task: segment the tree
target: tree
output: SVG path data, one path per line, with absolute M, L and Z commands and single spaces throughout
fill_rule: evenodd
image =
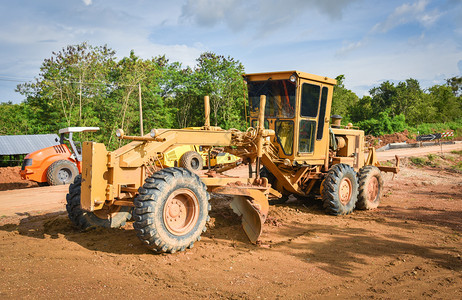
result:
M 0 103 L 0 135 L 21 135 L 28 134 L 29 125 L 29 121 L 27 115 L 27 108 L 24 103 L 18 104 L 14 104 L 11 102 L 7 102 L 5 103 Z
M 462 95 L 462 76 L 458 77 L 453 77 L 449 79 L 446 80 L 448 86 L 450 86 L 453 92 L 456 97 L 461 97 Z
M 337 83 L 334 87 L 332 105 L 332 115 L 335 114 L 340 115 L 346 119 L 350 119 L 350 108 L 354 106 L 359 100 L 358 96 L 352 91 L 345 88 L 344 83 L 345 75 L 340 75 L 336 77 Z
M 34 119 L 32 131 L 36 133 L 43 132 L 53 132 L 63 126 L 84 126 L 96 121 L 91 119 L 91 112 L 95 103 L 105 96 L 110 88 L 108 77 L 114 63 L 114 56 L 115 52 L 106 46 L 94 47 L 85 43 L 77 45 L 70 45 L 60 51 L 52 53 L 52 57 L 43 61 L 38 78 L 35 81 L 18 85 L 17 91 L 26 97 L 25 102 L 29 107 Z
M 198 63 L 195 71 L 197 79 L 194 81 L 199 82 L 199 87 L 202 93 L 202 97 L 206 95 L 210 95 L 211 109 L 211 122 L 218 126 L 226 128 L 233 127 L 242 128 L 244 125 L 244 113 L 246 102 L 246 96 L 244 83 L 242 76 L 244 73 L 244 68 L 242 64 L 230 57 L 225 58 L 224 56 L 213 54 L 215 53 L 207 52 L 202 54 L 197 60 Z

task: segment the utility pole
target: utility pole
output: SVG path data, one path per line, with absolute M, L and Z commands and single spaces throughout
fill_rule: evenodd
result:
M 140 125 L 140 130 L 141 136 L 144 136 L 143 127 L 143 123 L 142 106 L 142 101 L 141 90 L 141 86 L 140 82 L 138 86 L 139 90 L 139 109 Z

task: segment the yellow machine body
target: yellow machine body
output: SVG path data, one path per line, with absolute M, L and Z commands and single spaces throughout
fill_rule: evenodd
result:
M 251 127 L 246 131 L 228 130 L 210 126 L 208 97 L 205 98 L 205 126 L 198 128 L 172 129 L 158 129 L 142 137 L 126 136 L 121 132 L 119 138 L 132 140 L 130 143 L 112 152 L 107 151 L 103 144 L 88 142 L 83 143 L 83 158 L 81 196 L 81 209 L 91 212 L 116 206 L 133 206 L 133 201 L 147 177 L 167 166 L 174 166 L 183 152 L 224 146 L 223 158 L 215 157 L 216 161 L 211 161 L 212 166 L 232 162 L 222 170 L 227 170 L 236 165 L 238 158 L 249 165 L 249 177 L 242 178 L 230 177 L 210 172 L 201 178 L 210 192 L 226 194 L 236 197 L 232 208 L 239 214 L 243 214 L 243 225 L 252 242 L 257 241 L 268 210 L 268 198 L 279 198 L 283 194 L 291 193 L 306 197 L 325 177 L 330 168 L 337 164 L 347 164 L 357 171 L 365 165 L 378 165 L 375 156 L 375 151 L 370 150 L 369 155 L 365 156 L 364 132 L 351 126 L 331 128 L 329 124 L 333 90 L 336 80 L 321 76 L 296 71 L 244 74 L 249 90 L 250 123 Z M 260 177 L 260 169 L 263 165 L 276 178 L 270 185 L 267 179 Z M 201 156 L 205 159 L 210 151 L 204 151 Z M 386 170 L 396 172 L 397 168 Z

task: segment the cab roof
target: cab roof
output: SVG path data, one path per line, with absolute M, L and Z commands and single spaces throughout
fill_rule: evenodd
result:
M 97 127 L 68 127 L 59 130 L 59 134 L 65 134 L 73 132 L 95 132 L 99 130 L 101 128 Z
M 294 70 L 295 71 L 286 71 L 270 72 L 258 73 L 244 74 L 243 76 L 251 81 L 260 81 L 267 80 L 270 78 L 274 80 L 288 79 L 293 74 L 300 78 L 305 79 L 311 80 L 331 85 L 337 85 L 337 80 L 333 79 L 323 76 L 316 75 L 303 72 Z

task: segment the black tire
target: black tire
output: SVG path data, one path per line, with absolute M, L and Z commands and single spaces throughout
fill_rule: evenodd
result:
M 38 186 L 40 187 L 49 186 L 48 182 L 37 182 Z
M 382 194 L 383 188 L 383 180 L 381 175 L 381 171 L 375 166 L 368 165 L 360 169 L 358 177 L 359 177 L 359 187 L 358 200 L 356 206 L 359 209 L 368 210 L 377 208 L 379 206 Z
M 268 183 L 271 184 L 271 185 L 274 190 L 277 181 L 276 177 L 265 167 L 262 167 L 260 171 L 260 176 L 268 179 Z M 281 193 L 283 197 L 276 199 L 272 200 L 268 200 L 269 205 L 283 204 L 284 203 L 288 201 L 290 194 L 286 191 L 285 190 Z
M 184 153 L 180 159 L 179 164 L 179 166 L 188 170 L 192 172 L 197 172 L 203 169 L 203 160 L 200 154 L 195 151 L 189 151 Z
M 93 212 L 89 212 L 82 210 L 80 205 L 81 185 L 81 175 L 78 175 L 70 186 L 69 188 L 69 192 L 66 196 L 67 203 L 66 208 L 69 218 L 73 224 L 73 225 L 82 230 L 86 230 L 94 227 L 117 228 L 125 225 L 126 221 L 131 218 L 131 207 L 119 206 L 114 206 L 110 209 L 104 209 Z
M 73 163 L 67 160 L 59 160 L 52 163 L 49 167 L 47 171 L 47 181 L 49 185 L 58 185 L 69 184 L 73 182 L 75 178 L 79 173 L 77 166 Z
M 322 196 L 323 206 L 329 214 L 336 215 L 345 215 L 351 213 L 355 207 L 357 201 L 358 189 L 358 185 L 356 173 L 351 166 L 344 164 L 336 164 L 329 170 L 323 183 Z
M 209 196 L 206 186 L 196 174 L 183 168 L 166 168 L 148 177 L 143 187 L 139 187 L 139 195 L 135 198 L 134 219 L 134 227 L 140 240 L 152 250 L 158 252 L 167 252 L 172 253 L 193 247 L 194 242 L 199 241 L 201 233 L 206 231 L 206 224 L 209 219 L 209 211 L 211 207 L 209 203 Z

